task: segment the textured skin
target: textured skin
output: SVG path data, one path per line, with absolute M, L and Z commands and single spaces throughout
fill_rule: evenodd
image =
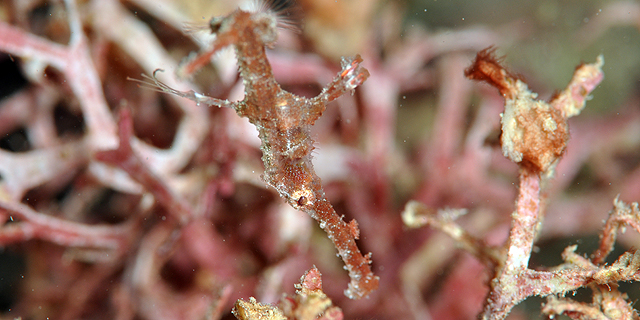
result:
M 265 182 L 276 190 L 285 201 L 293 207 L 306 213 L 316 220 L 332 241 L 346 265 L 351 280 L 345 295 L 353 299 L 364 297 L 377 288 L 379 280 L 370 269 L 370 254 L 363 257 L 355 242 L 359 232 L 356 221 L 345 223 L 325 197 L 320 178 L 315 173 L 312 162 L 313 141 L 310 135 L 311 127 L 324 111 L 326 104 L 351 91 L 364 82 L 370 74 L 360 64 L 363 60 L 358 56 L 347 59 L 343 58 L 341 72 L 323 90 L 318 96 L 310 99 L 297 96 L 282 89 L 275 80 L 264 49 L 275 41 L 276 27 L 275 16 L 267 13 L 253 13 L 237 10 L 227 16 L 212 20 L 212 30 L 216 30 L 216 38 L 211 49 L 188 60 L 177 73 L 186 75 L 208 62 L 215 51 L 230 45 L 235 47 L 241 76 L 245 87 L 245 96 L 242 101 L 234 102 L 212 98 L 191 91 L 183 92 L 175 90 L 151 77 L 153 85 L 165 92 L 181 96 L 206 105 L 233 108 L 239 115 L 247 118 L 258 129 L 265 172 L 262 177 Z

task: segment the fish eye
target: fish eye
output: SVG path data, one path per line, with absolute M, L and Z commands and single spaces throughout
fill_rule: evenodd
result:
M 297 204 L 300 206 L 303 206 L 307 204 L 308 203 L 308 199 L 304 196 L 302 196 L 297 200 Z

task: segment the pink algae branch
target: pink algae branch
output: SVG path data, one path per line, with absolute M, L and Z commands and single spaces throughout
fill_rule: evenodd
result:
M 95 158 L 98 160 L 120 168 L 129 174 L 137 182 L 146 187 L 149 192 L 154 195 L 155 199 L 166 208 L 169 213 L 181 224 L 185 223 L 195 216 L 191 207 L 181 198 L 177 195 L 142 162 L 138 156 L 134 153 L 131 145 L 131 141 L 133 136 L 133 122 L 131 112 L 126 106 L 120 111 L 118 127 L 119 145 L 117 149 L 113 150 L 103 151 L 96 153 Z
M 44 64 L 57 68 L 65 74 L 70 86 L 80 102 L 92 142 L 90 146 L 97 149 L 114 146 L 116 142 L 115 131 L 115 124 L 105 100 L 101 85 L 101 81 L 91 58 L 87 41 L 81 26 L 74 1 L 65 1 L 70 13 L 71 37 L 69 46 L 64 46 L 26 32 L 4 22 L 0 22 L 0 50 L 21 57 L 33 57 L 39 60 Z
M 505 110 L 501 118 L 502 128 L 501 142 L 504 155 L 520 165 L 520 178 L 519 195 L 516 202 L 516 210 L 512 216 L 512 225 L 506 248 L 507 252 L 505 261 L 496 271 L 496 276 L 491 282 L 491 289 L 482 319 L 502 319 L 508 314 L 512 307 L 530 295 L 545 295 L 564 292 L 571 284 L 582 286 L 587 283 L 580 283 L 578 274 L 564 273 L 540 273 L 528 269 L 529 257 L 541 222 L 540 193 L 541 175 L 553 176 L 553 169 L 564 152 L 569 137 L 567 120 L 570 116 L 577 115 L 584 106 L 585 98 L 603 78 L 602 68 L 603 60 L 601 56 L 596 63 L 579 67 L 567 89 L 549 104 L 543 101 L 536 100 L 537 94 L 531 92 L 523 81 L 512 76 L 501 66 L 493 56 L 493 51 L 485 50 L 478 54 L 473 64 L 465 73 L 469 78 L 484 80 L 498 88 L 505 98 Z M 573 95 L 575 88 L 583 88 L 579 96 Z M 564 278 L 563 285 L 558 280 Z M 485 70 L 479 66 L 487 66 Z
M 131 222 L 115 226 L 95 226 L 78 223 L 54 217 L 37 212 L 24 204 L 3 202 L 0 201 L 0 213 L 9 220 L 14 221 L 3 225 L 0 229 L 0 244 L 5 245 L 13 243 L 36 239 L 49 241 L 62 246 L 92 248 L 119 252 L 125 248 L 129 240 L 129 233 L 132 228 Z
M 609 217 L 606 222 L 600 239 L 600 246 L 592 255 L 591 261 L 595 264 L 602 264 L 607 256 L 613 249 L 617 234 L 618 229 L 623 229 L 628 226 L 640 233 L 640 210 L 638 207 L 638 203 L 633 203 L 629 205 L 616 198 L 614 201 L 614 208 L 610 213 Z
M 444 231 L 462 244 L 465 248 L 496 270 L 490 285 L 490 290 L 481 319 L 504 319 L 514 306 L 530 296 L 550 296 L 544 311 L 550 315 L 566 313 L 576 319 L 596 313 L 591 319 L 603 319 L 613 310 L 612 305 L 616 305 L 622 316 L 616 319 L 636 319 L 638 316 L 622 294 L 615 289 L 618 281 L 640 280 L 640 251 L 624 254 L 611 266 L 602 266 L 604 259 L 612 249 L 618 229 L 629 225 L 640 232 L 640 216 L 637 204 L 627 205 L 616 199 L 614 209 L 602 233 L 600 246 L 589 260 L 574 253 L 576 246 L 568 247 L 563 256 L 564 264 L 548 271 L 537 271 L 528 268 L 530 255 L 542 221 L 542 203 L 541 184 L 553 176 L 555 166 L 564 153 L 569 136 L 567 119 L 578 114 L 583 108 L 589 94 L 603 78 L 603 60 L 600 56 L 595 63 L 582 65 L 577 68 L 569 85 L 549 103 L 536 99 L 538 95 L 530 91 L 525 83 L 507 71 L 494 56 L 494 49 L 489 48 L 479 52 L 473 64 L 465 72 L 468 78 L 484 81 L 497 88 L 505 99 L 505 110 L 501 118 L 502 127 L 501 142 L 503 154 L 520 166 L 519 191 L 508 240 L 503 247 L 491 247 L 466 232 L 454 222 L 456 214 L 451 215 L 451 210 L 435 211 L 415 202 L 408 202 L 402 217 L 406 225 L 413 227 L 429 224 Z M 584 286 L 591 287 L 595 292 L 593 304 L 586 305 L 554 297 Z M 606 294 L 602 289 L 602 285 L 611 288 Z

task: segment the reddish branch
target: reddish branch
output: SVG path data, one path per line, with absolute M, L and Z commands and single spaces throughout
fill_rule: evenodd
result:
M 515 305 L 530 296 L 544 296 L 564 293 L 581 287 L 614 284 L 619 281 L 636 280 L 640 278 L 640 253 L 626 253 L 608 268 L 599 266 L 612 248 L 617 229 L 627 224 L 637 229 L 639 218 L 637 204 L 629 207 L 616 200 L 616 210 L 611 215 L 603 232 L 600 248 L 594 253 L 592 262 L 574 253 L 576 246 L 565 249 L 564 259 L 566 263 L 553 271 L 536 271 L 528 268 L 529 260 L 541 221 L 541 178 L 553 176 L 555 166 L 564 152 L 569 137 L 567 119 L 580 113 L 589 94 L 603 78 L 601 56 L 595 64 L 578 66 L 570 85 L 548 103 L 536 99 L 537 95 L 529 90 L 526 84 L 503 68 L 494 55 L 494 49 L 488 48 L 478 53 L 474 63 L 464 72 L 469 78 L 486 82 L 497 88 L 505 99 L 505 110 L 501 117 L 502 128 L 501 141 L 503 154 L 520 166 L 520 186 L 509 238 L 504 248 L 506 256 L 496 263 L 496 258 L 501 259 L 481 242 L 468 235 L 452 222 L 437 216 L 428 215 L 416 216 L 416 205 L 412 203 L 405 210 L 405 222 L 409 225 L 426 222 L 444 230 L 460 241 L 472 252 L 490 262 L 490 266 L 497 267 L 481 319 L 504 319 Z M 549 313 L 580 312 L 585 316 L 590 309 L 577 305 L 573 310 L 552 298 L 547 306 Z M 616 295 L 614 300 L 618 303 L 625 300 Z
M 599 248 L 592 254 L 591 259 L 592 263 L 597 265 L 603 263 L 608 255 L 613 249 L 614 244 L 616 240 L 618 229 L 622 229 L 628 226 L 633 228 L 640 234 L 640 210 L 638 207 L 638 203 L 635 203 L 628 205 L 616 198 L 614 201 L 614 208 L 611 212 L 606 222 L 601 235 Z
M 522 168 L 520 174 L 520 179 L 519 194 L 516 203 L 516 210 L 512 216 L 513 220 L 509 238 L 508 249 L 505 263 L 506 273 L 517 272 L 527 268 L 535 236 L 535 232 L 531 232 L 537 229 L 538 218 L 540 211 L 540 177 L 538 173 L 530 170 L 527 168 Z
M 531 92 L 523 81 L 510 74 L 506 69 L 502 67 L 494 56 L 494 50 L 490 48 L 479 52 L 472 66 L 465 71 L 468 78 L 485 81 L 497 88 L 505 99 L 505 110 L 501 118 L 502 128 L 501 139 L 503 154 L 520 165 L 520 187 L 507 248 L 506 261 L 498 268 L 496 276 L 491 283 L 491 289 L 482 318 L 487 319 L 503 319 L 515 305 L 530 295 L 545 295 L 562 292 L 575 285 L 579 287 L 587 284 L 587 280 L 582 278 L 580 271 L 551 273 L 538 272 L 528 269 L 529 259 L 540 221 L 540 193 L 541 175 L 552 175 L 555 166 L 564 152 L 569 137 L 567 119 L 578 114 L 584 106 L 585 98 L 603 78 L 601 68 L 603 62 L 600 56 L 596 64 L 579 66 L 569 86 L 549 103 L 535 99 L 538 95 Z
M 0 229 L 0 245 L 4 246 L 13 243 L 36 239 L 45 240 L 63 246 L 91 248 L 119 251 L 123 249 L 128 242 L 132 224 L 124 224 L 116 226 L 95 226 L 69 221 L 37 212 L 25 205 L 17 203 L 11 203 L 0 201 L 0 213 L 7 216 L 10 220 L 18 222 L 4 224 Z
M 95 156 L 97 160 L 119 167 L 129 174 L 129 176 L 145 187 L 167 211 L 181 223 L 184 223 L 194 216 L 191 206 L 178 196 L 160 179 L 135 155 L 131 146 L 131 141 L 133 134 L 133 123 L 131 111 L 125 107 L 120 110 L 120 116 L 118 125 L 119 147 L 115 150 L 97 152 Z
M 370 254 L 363 257 L 355 242 L 359 234 L 356 222 L 347 224 L 336 212 L 324 195 L 320 179 L 314 171 L 311 159 L 313 144 L 310 134 L 311 127 L 324 111 L 326 104 L 351 91 L 364 82 L 370 74 L 359 64 L 363 61 L 359 56 L 342 60 L 342 71 L 317 97 L 309 99 L 292 94 L 282 89 L 275 79 L 264 49 L 276 41 L 276 16 L 267 12 L 252 13 L 237 9 L 227 17 L 211 19 L 211 27 L 216 36 L 211 49 L 189 59 L 182 67 L 178 74 L 188 75 L 207 62 L 214 53 L 225 47 L 232 45 L 236 48 L 240 72 L 245 88 L 245 96 L 242 101 L 234 102 L 208 97 L 193 91 L 183 92 L 175 90 L 153 78 L 149 78 L 158 89 L 211 106 L 231 107 L 241 116 L 246 117 L 258 129 L 265 168 L 264 181 L 278 191 L 281 197 L 293 207 L 307 213 L 318 222 L 334 244 L 346 265 L 351 281 L 345 295 L 353 299 L 362 298 L 377 288 L 379 279 L 372 273 Z
M 48 40 L 23 31 L 4 22 L 0 22 L 0 49 L 5 52 L 23 57 L 34 57 L 44 64 L 57 68 L 64 73 L 73 92 L 80 102 L 92 142 L 90 146 L 96 149 L 107 147 L 112 147 L 115 143 L 115 124 L 107 106 L 102 89 L 101 82 L 91 58 L 87 42 L 76 10 L 74 1 L 65 1 L 69 11 L 72 37 L 68 46 L 64 46 Z

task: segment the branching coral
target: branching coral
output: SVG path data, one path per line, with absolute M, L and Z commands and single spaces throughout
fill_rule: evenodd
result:
M 491 79 L 507 95 L 501 96 L 486 86 L 475 86 L 463 76 L 473 54 L 491 45 L 512 50 L 531 37 L 533 23 L 515 16 L 502 25 L 472 24 L 472 18 L 456 21 L 454 29 L 425 27 L 413 20 L 433 9 L 429 6 L 407 15 L 399 2 L 360 0 L 346 1 L 298 0 L 306 15 L 301 33 L 278 29 L 278 42 L 274 44 L 273 12 L 252 13 L 261 39 L 271 43 L 263 53 L 253 37 L 215 37 L 239 25 L 218 19 L 201 28 L 198 24 L 236 11 L 236 1 L 115 0 L 63 1 L 0 1 L 0 67 L 9 66 L 22 73 L 24 87 L 0 100 L 0 310 L 3 318 L 66 319 L 228 319 L 254 306 L 289 319 L 469 319 L 480 313 L 488 289 L 495 303 L 485 313 L 492 313 L 499 303 L 508 308 L 531 295 L 549 295 L 543 313 L 587 318 L 635 317 L 619 281 L 637 279 L 637 252 L 607 259 L 614 245 L 638 246 L 634 231 L 621 235 L 624 228 L 638 230 L 637 208 L 619 199 L 638 199 L 640 128 L 635 95 L 618 98 L 629 102 L 602 115 L 584 114 L 566 123 L 601 79 L 592 75 L 598 64 L 583 65 L 570 86 L 545 105 L 485 50 L 470 74 Z M 563 253 L 564 263 L 556 268 L 541 267 L 528 253 L 552 239 L 597 233 L 611 197 L 620 192 L 594 255 L 585 259 L 571 246 Z M 346 272 L 333 244 L 309 216 L 297 210 L 314 201 L 332 220 L 323 226 L 349 245 L 339 250 L 362 272 Z M 589 44 L 567 42 L 576 48 L 597 43 L 598 34 L 589 27 L 610 25 L 611 13 L 626 14 L 635 6 L 608 6 L 590 16 L 592 23 L 582 22 Z M 407 229 L 398 213 L 410 198 L 404 219 L 417 226 L 428 223 L 450 235 L 478 259 L 460 253 L 444 233 Z M 540 94 L 549 88 L 543 67 L 519 64 Z M 152 74 L 157 67 L 168 71 L 157 75 L 170 96 L 126 79 Z M 522 166 L 513 240 L 502 246 L 508 234 L 518 172 L 502 153 Z M 580 303 L 555 294 L 583 286 L 593 289 L 593 301 Z M 232 51 L 217 50 L 219 41 L 239 42 L 242 50 L 259 50 L 240 58 L 241 74 Z M 307 115 L 282 103 L 282 97 L 310 103 Z M 504 96 L 510 99 L 504 114 L 503 150 L 497 145 Z M 188 73 L 202 66 L 202 71 L 186 82 L 171 75 L 176 71 Z M 248 101 L 275 116 L 266 117 L 238 105 Z M 295 295 L 282 296 L 312 264 Z M 625 59 L 612 56 L 607 61 L 608 80 L 615 77 L 615 63 Z M 177 62 L 195 50 L 205 54 L 188 65 Z M 342 294 L 351 274 L 350 296 L 368 295 L 366 299 L 352 300 Z M 180 96 L 203 102 L 213 102 L 239 108 L 210 108 Z M 375 253 L 370 267 L 368 255 L 352 255 L 355 250 Z M 537 35 L 535 45 L 544 48 L 548 37 Z M 487 287 L 487 270 L 497 279 Z M 509 54 L 532 63 L 530 55 Z M 353 56 L 340 65 L 340 56 Z
M 464 248 L 486 261 L 496 271 L 481 319 L 504 319 L 514 306 L 529 296 L 551 296 L 568 292 L 584 286 L 591 286 L 595 291 L 593 307 L 586 307 L 579 303 L 572 303 L 568 300 L 551 298 L 543 311 L 551 315 L 565 313 L 577 318 L 586 317 L 603 318 L 615 308 L 620 313 L 615 319 L 637 318 L 638 314 L 626 303 L 622 303 L 624 296 L 616 292 L 616 283 L 622 281 L 637 281 L 640 274 L 639 252 L 623 254 L 611 267 L 603 266 L 604 258 L 611 252 L 618 228 L 628 225 L 638 228 L 637 202 L 630 207 L 616 199 L 615 208 L 602 232 L 600 248 L 593 254 L 591 260 L 583 258 L 574 253 L 576 246 L 568 247 L 563 256 L 566 263 L 551 271 L 538 271 L 529 269 L 529 260 L 534 243 L 542 223 L 544 209 L 542 205 L 541 180 L 553 177 L 555 166 L 565 152 L 568 136 L 567 119 L 580 113 L 589 94 L 603 78 L 602 70 L 603 58 L 599 56 L 596 63 L 579 66 L 576 70 L 569 86 L 548 103 L 536 99 L 537 95 L 529 90 L 524 82 L 507 72 L 493 55 L 493 49 L 489 48 L 479 52 L 473 64 L 465 72 L 468 78 L 485 81 L 497 88 L 506 100 L 505 111 L 501 116 L 502 130 L 501 138 L 503 155 L 520 165 L 520 184 L 508 242 L 501 248 L 490 247 L 471 236 L 453 222 L 451 210 L 440 211 L 436 214 L 424 206 L 414 202 L 408 204 L 403 214 L 404 223 L 412 227 L 427 224 L 443 230 L 462 244 Z M 601 285 L 613 287 L 608 294 L 602 294 Z M 603 313 L 596 316 L 591 308 L 599 308 Z M 620 304 L 614 308 L 610 304 Z

